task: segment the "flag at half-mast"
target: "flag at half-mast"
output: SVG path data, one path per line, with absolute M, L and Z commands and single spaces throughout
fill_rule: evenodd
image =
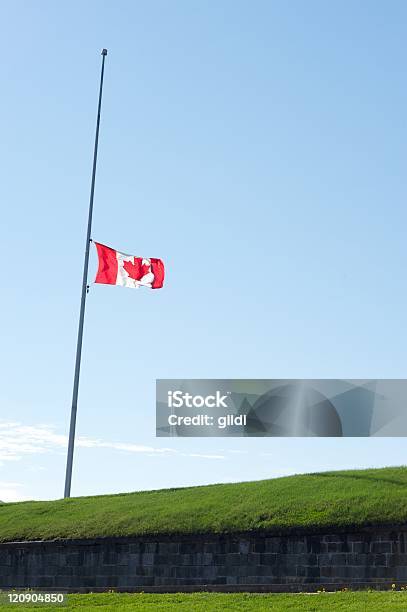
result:
M 163 287 L 164 277 L 164 264 L 162 260 L 157 258 L 145 258 L 126 254 L 94 241 L 97 250 L 98 260 L 98 269 L 95 280 L 95 283 L 118 285 L 126 287 L 135 288 L 142 286 L 157 289 Z

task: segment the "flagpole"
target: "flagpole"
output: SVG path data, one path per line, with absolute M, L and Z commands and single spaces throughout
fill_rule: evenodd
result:
M 77 344 L 72 401 L 70 424 L 68 448 L 64 497 L 70 498 L 75 433 L 80 370 L 84 321 L 86 299 L 88 286 L 87 284 L 92 222 L 95 183 L 97 159 L 100 120 L 105 58 L 108 50 L 104 49 L 101 51 L 102 59 L 98 106 L 95 138 L 89 208 L 83 274 L 81 300 Z

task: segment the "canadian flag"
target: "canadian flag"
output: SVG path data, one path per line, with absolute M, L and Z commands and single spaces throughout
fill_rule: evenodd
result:
M 157 289 L 163 287 L 164 275 L 164 265 L 162 259 L 152 258 L 144 258 L 125 254 L 107 246 L 94 242 L 97 251 L 98 259 L 98 269 L 94 283 L 118 285 L 126 287 L 137 288 L 141 286 L 149 287 L 153 289 Z

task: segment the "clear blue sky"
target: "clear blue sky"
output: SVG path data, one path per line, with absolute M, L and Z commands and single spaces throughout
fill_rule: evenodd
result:
M 126 252 L 164 258 L 168 272 L 165 290 L 155 291 L 92 286 L 88 299 L 77 431 L 82 444 L 76 449 L 72 493 L 78 495 L 261 478 L 296 472 L 406 463 L 405 439 L 155 439 L 155 378 L 406 377 L 406 224 L 407 93 L 405 64 L 407 3 L 400 1 L 223 1 L 20 2 L 2 2 L 1 27 L 1 258 L 3 263 L 0 370 L 0 499 L 53 498 L 62 496 L 65 466 L 65 437 L 68 430 L 101 51 L 108 47 L 95 204 L 93 238 Z M 92 253 L 91 276 L 96 266 Z

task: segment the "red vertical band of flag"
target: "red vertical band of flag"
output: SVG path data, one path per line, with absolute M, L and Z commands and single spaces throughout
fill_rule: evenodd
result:
M 158 288 L 162 288 L 163 284 L 165 272 L 163 260 L 155 258 L 151 258 L 151 270 L 154 275 L 154 279 L 152 283 L 152 289 Z
M 96 242 L 95 241 L 98 257 L 98 269 L 95 280 L 95 283 L 110 284 L 116 284 L 118 269 L 118 262 L 116 252 L 116 250 Z

